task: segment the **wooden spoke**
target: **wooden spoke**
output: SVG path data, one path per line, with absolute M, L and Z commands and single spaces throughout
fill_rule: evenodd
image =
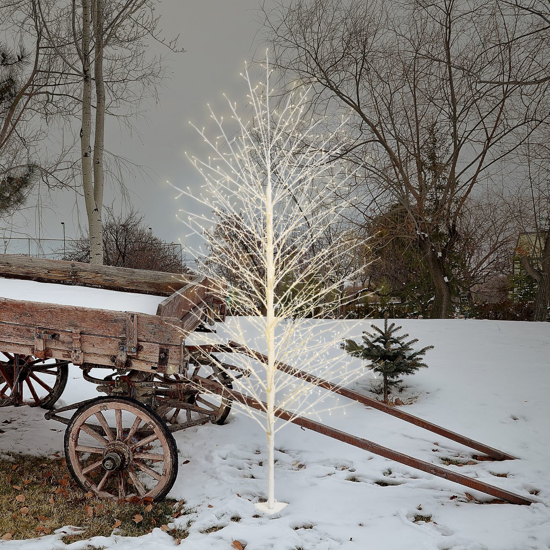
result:
M 124 472 L 120 471 L 118 473 L 118 494 L 120 499 L 124 499 L 126 495 L 125 491 Z
M 102 460 L 99 460 L 90 465 L 82 470 L 83 473 L 86 474 L 98 468 L 102 465 Z
M 134 485 L 138 491 L 139 495 L 143 497 L 146 494 L 146 490 L 143 486 L 136 474 L 134 469 L 131 465 L 128 470 L 129 475 Z
M 47 374 L 55 376 L 57 376 L 57 372 L 44 367 L 45 368 L 34 368 L 33 371 L 35 373 Z
M 115 439 L 111 430 L 105 418 L 102 413 L 98 411 L 95 415 L 103 429 L 105 434 L 107 437 L 109 441 L 114 441 Z
M 85 452 L 93 454 L 103 454 L 104 450 L 104 448 L 92 447 L 90 446 L 78 445 L 74 449 L 78 452 Z
M 122 417 L 122 410 L 118 409 L 115 410 L 116 424 L 116 440 L 121 441 L 123 438 Z
M 31 378 L 37 382 L 39 384 L 45 389 L 50 392 L 53 391 L 53 388 L 48 385 L 34 374 L 35 373 L 30 373 L 29 376 L 29 378 Z
M 138 452 L 133 454 L 134 459 L 141 459 L 155 461 L 164 461 L 165 458 L 164 455 L 149 453 L 142 453 Z
M 28 377 L 25 381 L 32 395 L 34 400 L 37 405 L 40 405 L 40 400 L 34 388 L 30 379 Z
M 104 437 L 97 433 L 94 429 L 89 427 L 85 425 L 82 425 L 80 429 L 101 443 L 105 446 L 109 443 L 108 442 Z
M 102 491 L 102 490 L 106 483 L 112 472 L 110 471 L 106 471 L 100 482 L 97 486 L 97 491 Z
M 0 374 L 3 378 L 7 385 L 12 389 L 13 389 L 13 382 L 12 378 L 7 372 L 3 365 L 0 365 Z M 9 366 L 6 368 L 10 368 Z
M 136 417 L 136 418 L 128 434 L 125 439 L 125 442 L 129 442 L 134 436 L 138 428 L 142 421 L 140 417 Z
M 132 444 L 131 447 L 132 450 L 138 447 L 144 446 L 158 439 L 158 435 L 154 433 L 141 440 L 137 442 Z
M 148 467 L 144 464 L 138 461 L 134 461 L 134 465 L 148 475 L 158 481 L 162 479 L 162 476 L 155 471 Z

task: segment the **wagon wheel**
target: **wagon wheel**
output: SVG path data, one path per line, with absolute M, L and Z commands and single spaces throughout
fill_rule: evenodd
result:
M 181 402 L 195 405 L 195 412 L 207 414 L 212 418 L 212 423 L 220 425 L 224 424 L 231 410 L 232 405 L 232 401 L 226 398 L 213 394 L 200 392 L 199 388 Z M 162 405 L 162 399 L 159 399 L 160 405 L 156 410 L 159 415 L 164 419 L 166 423 L 172 426 L 185 423 L 191 420 L 191 412 L 187 409 L 174 406 L 172 402 L 170 405 Z M 200 377 L 205 378 L 219 382 L 228 388 L 232 389 L 231 377 L 226 373 L 219 369 L 213 369 L 212 367 L 204 365 L 197 365 L 191 379 L 200 386 Z M 185 382 L 187 379 L 181 375 L 176 374 L 172 375 L 156 375 L 155 379 L 168 383 L 179 382 Z
M 133 496 L 162 500 L 172 487 L 177 475 L 177 448 L 174 438 L 161 418 L 145 405 L 127 397 L 100 397 L 87 402 L 76 411 L 65 432 L 65 454 L 68 467 L 75 480 L 86 491 L 91 491 L 101 498 L 122 499 Z
M 0 357 L 0 406 L 13 405 L 21 405 L 38 406 L 48 409 L 52 408 L 64 391 L 68 378 L 68 361 L 50 359 L 44 360 L 29 356 L 8 353 L 3 351 Z

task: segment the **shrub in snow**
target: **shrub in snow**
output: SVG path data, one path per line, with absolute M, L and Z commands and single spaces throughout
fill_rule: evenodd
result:
M 407 342 L 408 334 L 397 336 L 396 334 L 402 327 L 396 327 L 395 323 L 388 324 L 388 318 L 386 314 L 382 330 L 373 324 L 374 333 L 363 332 L 363 344 L 359 344 L 353 340 L 346 339 L 342 347 L 349 355 L 371 362 L 370 369 L 383 376 L 383 384 L 384 402 L 388 404 L 388 395 L 390 386 L 396 384 L 401 376 L 414 374 L 420 368 L 428 366 L 421 361 L 427 350 L 434 349 L 431 345 L 415 351 L 412 346 L 419 341 L 414 339 Z

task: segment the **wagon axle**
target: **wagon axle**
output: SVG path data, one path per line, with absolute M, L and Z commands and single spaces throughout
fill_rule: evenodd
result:
M 102 465 L 103 469 L 110 472 L 116 470 L 120 469 L 123 464 L 128 460 L 123 456 L 117 452 L 113 451 L 104 456 L 102 461 Z

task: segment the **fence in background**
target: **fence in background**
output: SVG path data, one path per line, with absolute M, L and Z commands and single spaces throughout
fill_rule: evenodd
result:
M 56 259 L 61 260 L 66 258 L 66 253 L 73 249 L 72 244 L 80 241 L 72 239 L 45 239 L 18 237 L 0 238 L 0 253 L 5 254 L 15 254 L 41 258 Z M 180 259 L 182 266 L 186 265 L 186 260 L 181 243 L 163 243 L 162 246 Z

